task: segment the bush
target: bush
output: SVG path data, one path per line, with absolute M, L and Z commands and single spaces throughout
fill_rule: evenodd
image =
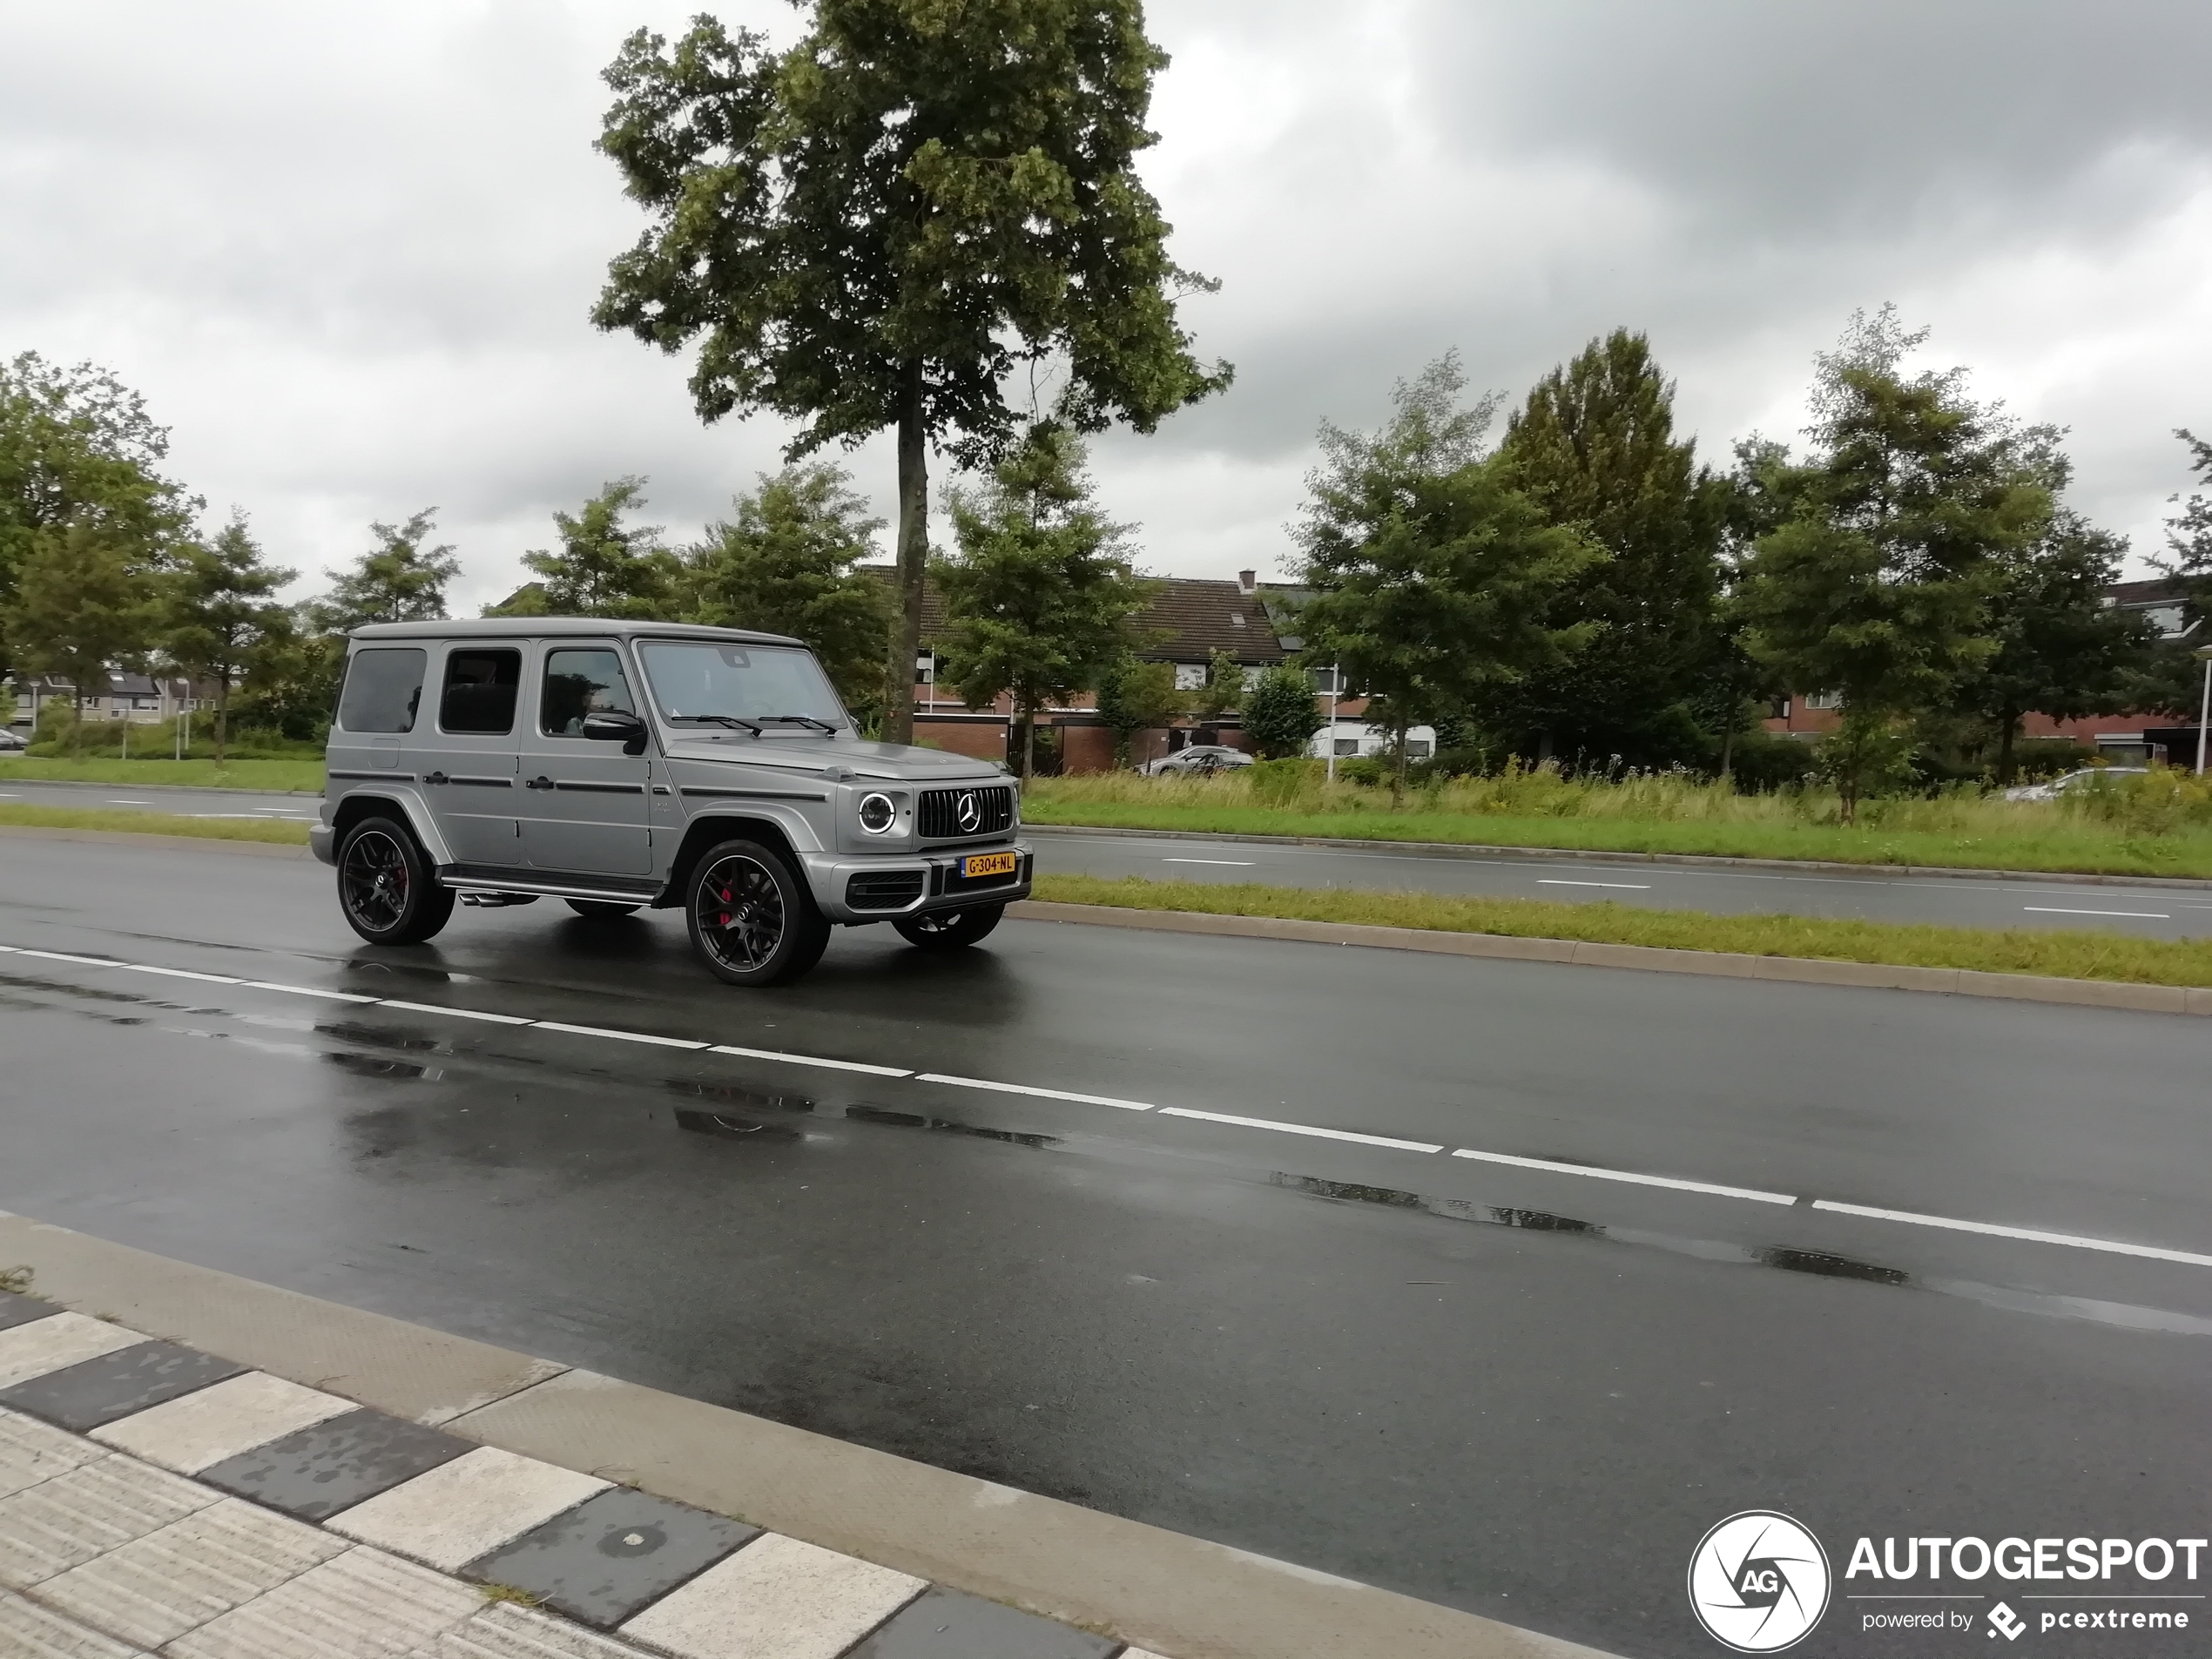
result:
M 1275 808 L 1287 808 L 1298 805 L 1303 798 L 1317 795 L 1325 778 L 1325 762 L 1305 758 L 1289 758 L 1258 761 L 1245 772 L 1255 804 Z
M 1804 785 L 1816 772 L 1812 744 L 1783 734 L 1756 731 L 1738 735 L 1731 752 L 1731 776 L 1739 792 L 1763 793 Z

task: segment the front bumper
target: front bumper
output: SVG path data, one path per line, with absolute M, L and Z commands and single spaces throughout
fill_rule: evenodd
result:
M 857 858 L 823 853 L 801 855 L 806 875 L 818 907 L 827 919 L 840 923 L 861 923 L 1017 900 L 1029 896 L 1034 872 L 1034 849 L 1026 842 L 1018 840 L 986 846 L 898 856 Z M 957 875 L 962 859 L 977 853 L 1009 852 L 1017 857 L 1013 879 L 965 882 Z M 854 904 L 853 890 L 856 875 L 880 885 L 872 902 Z M 887 892 L 897 876 L 915 877 L 906 883 L 910 892 Z
M 319 823 L 309 826 L 309 847 L 315 858 L 327 865 L 334 866 L 337 862 L 335 829 L 327 823 Z

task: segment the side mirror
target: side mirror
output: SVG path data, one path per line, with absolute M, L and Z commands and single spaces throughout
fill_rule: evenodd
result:
M 583 722 L 581 733 L 586 739 L 622 742 L 626 754 L 635 755 L 644 752 L 647 733 L 645 725 L 637 714 L 620 711 L 603 711 L 588 714 Z

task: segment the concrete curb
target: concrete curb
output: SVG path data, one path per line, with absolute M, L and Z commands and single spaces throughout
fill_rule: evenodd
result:
M 136 846 L 152 846 L 170 849 L 211 850 L 222 853 L 312 860 L 312 851 L 305 842 L 295 844 L 249 840 L 239 838 L 214 836 L 204 837 L 138 832 L 122 832 L 37 826 L 0 825 L 0 837 Z
M 1725 869 L 2133 887 L 2201 891 L 2212 890 L 2212 879 L 1856 863 L 1659 853 L 1619 852 L 1484 844 L 1405 841 L 1381 839 L 1298 837 L 1218 832 L 1190 832 L 1035 823 L 1024 820 L 1024 833 L 1083 835 L 1300 846 L 1360 851 L 1388 849 L 1396 853 L 1441 858 L 1548 860 L 1671 865 L 1688 868 Z
M 39 1297 L 518 1454 L 617 1480 L 1184 1659 L 1607 1659 L 1596 1650 L 1359 1583 L 892 1456 L 714 1406 L 582 1371 L 0 1212 L 0 1264 L 29 1267 Z
M 1793 983 L 1905 990 L 2155 1013 L 2212 1015 L 2212 988 L 2186 988 L 1668 948 L 1281 919 L 1147 910 L 1028 900 L 1008 906 L 1008 917 L 1034 921 L 1413 951 L 1458 956 L 1553 962 Z

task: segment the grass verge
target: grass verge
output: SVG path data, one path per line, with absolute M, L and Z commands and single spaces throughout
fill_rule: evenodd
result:
M 2212 941 L 2171 941 L 2088 931 L 1985 930 L 1784 915 L 1726 915 L 1629 907 L 1611 901 L 1575 904 L 1513 899 L 1462 898 L 1420 893 L 1295 888 L 1045 873 L 1036 879 L 1034 897 L 1051 901 L 1189 913 L 1263 917 L 1691 950 L 2188 987 L 2212 987 Z
M 76 760 L 15 755 L 0 758 L 0 788 L 10 778 L 30 781 L 84 782 L 141 786 L 185 786 L 298 792 L 320 795 L 325 786 L 324 764 L 318 759 L 233 759 L 219 769 L 212 759 L 92 759 Z
M 308 841 L 307 824 L 266 819 L 208 819 L 129 811 L 51 807 L 0 802 L 0 827 L 20 826 L 105 831 L 152 835 L 155 834 L 304 846 Z
M 1623 819 L 1511 817 L 1447 813 L 1330 812 L 1309 813 L 1259 807 L 1067 802 L 1046 797 L 1025 797 L 1022 816 L 1029 824 L 1385 841 L 1412 841 L 1538 848 L 2055 873 L 2130 874 L 2212 879 L 2212 834 L 2197 829 L 2155 836 L 2121 837 L 2101 826 L 2060 823 L 1990 835 L 1811 824 L 1642 821 Z

